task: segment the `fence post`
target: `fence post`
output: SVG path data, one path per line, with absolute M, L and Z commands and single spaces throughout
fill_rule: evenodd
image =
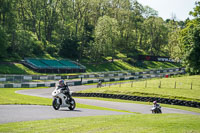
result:
M 147 88 L 147 79 L 145 83 L 145 88 Z
M 161 88 L 161 80 L 158 87 L 159 88 Z
M 24 77 L 25 76 L 21 75 L 21 84 L 22 82 L 24 78 Z
M 175 82 L 174 89 L 176 89 L 176 80 Z

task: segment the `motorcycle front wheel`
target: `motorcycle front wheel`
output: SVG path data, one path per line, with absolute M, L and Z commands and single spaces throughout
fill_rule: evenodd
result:
M 76 106 L 75 100 L 72 98 L 70 102 L 70 107 L 69 108 L 70 110 L 74 110 Z
M 60 108 L 60 104 L 58 104 L 56 99 L 54 99 L 52 103 L 53 108 L 56 110 L 58 110 Z

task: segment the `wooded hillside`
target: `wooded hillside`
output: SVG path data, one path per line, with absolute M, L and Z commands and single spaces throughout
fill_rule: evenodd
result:
M 200 2 L 196 2 L 196 6 L 193 12 L 189 13 L 194 16 L 194 20 L 177 21 L 176 18 L 165 20 L 159 17 L 157 11 L 149 7 L 145 7 L 136 1 L 130 0 L 0 0 L 0 57 L 2 60 L 11 58 L 18 59 L 22 59 L 25 57 L 39 57 L 48 54 L 51 56 L 75 59 L 79 59 L 80 62 L 83 59 L 87 59 L 91 61 L 99 62 L 102 58 L 110 56 L 114 59 L 117 53 L 122 53 L 126 55 L 136 56 L 137 54 L 141 54 L 161 56 L 169 56 L 175 59 L 185 59 L 186 64 L 191 68 L 192 67 L 191 71 L 199 72 L 200 56 L 198 56 L 199 47 L 199 28 Z

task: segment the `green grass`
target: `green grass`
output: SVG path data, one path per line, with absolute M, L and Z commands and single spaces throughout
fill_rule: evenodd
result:
M 192 132 L 193 133 L 200 133 L 200 116 L 193 115 L 173 114 L 149 115 L 139 114 L 130 115 L 98 116 L 82 117 L 72 118 L 54 119 L 34 121 L 17 122 L 4 124 L 0 124 L 0 132 L 8 133 L 12 132 L 19 133 L 28 132 L 33 133 L 37 132 L 60 133 L 64 132 L 71 133 L 116 133 L 114 132 L 121 133 L 135 132 L 144 133 L 158 133 L 162 132 L 169 133 L 175 133 L 179 132 L 188 133 Z M 52 99 L 36 97 L 34 96 L 28 96 L 14 93 L 18 90 L 29 89 L 38 89 L 36 88 L 0 88 L 0 104 L 30 104 L 47 105 L 51 105 Z M 111 109 L 85 105 L 81 104 L 77 104 L 77 107 L 82 108 L 99 109 L 103 110 L 120 111 L 118 110 Z
M 0 74 L 39 74 L 33 71 L 21 64 L 17 63 L 12 63 L 14 64 L 0 64 Z
M 21 64 L 17 63 L 15 63 L 15 66 L 20 69 L 25 71 L 26 74 L 36 75 L 40 74 L 28 68 Z
M 24 70 L 20 69 L 13 64 L 0 64 L 0 73 L 3 74 L 12 74 L 10 73 L 15 74 L 26 74 Z
M 96 72 L 113 71 L 120 71 L 127 70 L 138 71 L 142 71 L 146 69 L 156 69 L 165 68 L 180 67 L 180 64 L 177 64 L 165 62 L 159 62 L 149 61 L 139 62 L 134 65 L 132 65 L 124 61 L 120 60 L 117 60 L 112 63 L 113 62 L 109 62 L 105 63 L 96 65 L 94 64 L 82 64 L 85 65 L 87 69 L 86 72 Z M 38 73 L 30 69 L 19 63 L 14 63 L 10 64 L 6 63 L 7 64 L 0 64 L 0 74 L 20 74 L 37 75 L 46 75 L 43 73 Z M 70 75 L 68 74 L 59 74 L 62 75 Z M 78 74 L 77 72 L 76 74 Z
M 85 99 L 99 100 L 106 101 L 119 102 L 126 103 L 130 103 L 141 104 L 148 105 L 152 105 L 152 103 L 150 102 L 146 102 L 136 101 L 126 100 L 116 99 L 106 98 L 92 97 L 78 97 L 76 98 Z M 174 105 L 164 104 L 159 104 L 163 107 L 165 107 L 178 109 L 190 111 L 200 113 L 200 109 L 198 108 L 189 107 L 183 106 Z
M 181 65 L 177 63 L 163 62 L 149 61 L 144 61 L 142 64 L 143 68 L 148 69 L 153 69 L 157 68 L 155 69 L 162 68 L 170 68 L 179 67 L 183 67 Z
M 39 73 L 32 70 L 19 63 L 15 63 L 11 64 L 0 64 L 0 74 L 17 74 L 32 75 L 47 75 L 47 73 Z M 81 73 L 68 74 L 64 73 L 62 74 L 58 74 L 61 75 L 76 75 Z M 55 74 L 58 75 L 57 73 L 50 73 L 51 75 Z
M 19 122 L 15 123 L 1 124 L 0 127 L 0 132 L 8 133 L 7 132 L 23 133 L 27 132 L 32 133 L 38 132 L 59 133 L 65 133 L 63 132 L 72 133 L 200 133 L 200 116 L 193 115 L 173 114 L 163 114 L 161 115 L 130 115 L 108 116 L 97 116 L 85 117 L 71 118 L 55 119 L 35 121 Z
M 27 89 L 40 89 L 38 88 L 0 88 L 0 96 L 1 94 L 0 100 L 0 104 L 17 104 L 34 105 L 46 105 L 51 106 L 52 102 L 52 99 L 46 98 L 37 97 L 33 96 L 29 96 L 15 93 L 15 91 Z M 77 108 L 85 108 L 101 110 L 119 111 L 120 112 L 128 112 L 126 111 L 113 109 L 101 107 L 88 105 L 81 104 L 77 103 Z M 91 99 L 104 100 L 108 101 L 123 102 L 127 102 L 143 104 L 150 104 L 152 103 L 142 102 L 132 101 L 122 100 L 114 99 L 96 98 L 85 98 L 87 99 Z M 181 109 L 190 111 L 199 112 L 200 114 L 200 110 L 196 108 L 187 107 L 171 105 L 166 105 L 162 104 L 163 107 L 167 107 Z
M 79 92 L 90 93 L 94 92 L 96 93 L 100 93 L 119 94 L 123 94 L 132 95 L 143 96 L 158 97 L 175 99 L 188 100 L 200 101 L 200 75 L 195 75 L 197 76 L 188 76 L 172 78 L 153 79 L 145 81 L 141 81 L 130 83 L 118 85 L 108 86 L 100 88 L 95 88 L 81 91 Z M 161 82 L 161 86 L 160 88 L 158 87 L 160 84 Z M 175 86 L 175 81 L 176 83 L 176 89 Z M 192 84 L 192 90 L 191 87 L 191 82 Z
M 46 105 L 51 106 L 52 104 L 52 99 L 48 98 L 45 98 L 33 96 L 24 95 L 15 93 L 15 91 L 27 89 L 41 89 L 39 88 L 0 88 L 0 96 L 1 94 L 0 100 L 0 104 L 15 104 L 32 105 Z M 80 103 L 76 103 L 76 107 L 79 108 L 84 108 L 100 110 L 119 111 L 117 112 L 129 112 L 127 111 L 120 110 L 114 109 L 101 107 L 89 105 L 81 104 Z
M 166 68 L 181 67 L 181 65 L 176 63 L 163 62 L 147 61 L 142 62 L 138 62 L 134 65 L 132 65 L 128 63 L 121 60 L 115 60 L 117 61 L 107 63 L 97 64 L 99 65 L 91 64 L 83 64 L 86 66 L 87 70 L 87 72 L 93 72 L 110 71 L 119 71 L 126 70 L 141 71 L 147 69 L 155 69 Z
M 15 93 L 15 91 L 19 90 L 30 89 L 36 89 L 34 88 L 0 88 L 0 96 L 1 94 L 0 100 L 0 104 L 30 104 L 37 105 L 35 104 L 42 105 L 51 105 L 51 101 L 53 100 L 47 98 L 43 98 L 32 96 L 23 95 Z

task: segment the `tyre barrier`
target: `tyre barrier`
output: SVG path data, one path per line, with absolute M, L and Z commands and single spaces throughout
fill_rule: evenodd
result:
M 157 101 L 159 103 L 175 105 L 185 106 L 189 107 L 200 108 L 200 102 L 190 101 L 181 100 L 175 99 L 162 98 L 154 97 L 147 97 L 137 96 L 123 95 L 113 94 L 97 93 L 72 93 L 72 96 L 81 97 L 95 97 L 106 98 L 117 99 L 126 100 L 137 101 L 150 102 Z

